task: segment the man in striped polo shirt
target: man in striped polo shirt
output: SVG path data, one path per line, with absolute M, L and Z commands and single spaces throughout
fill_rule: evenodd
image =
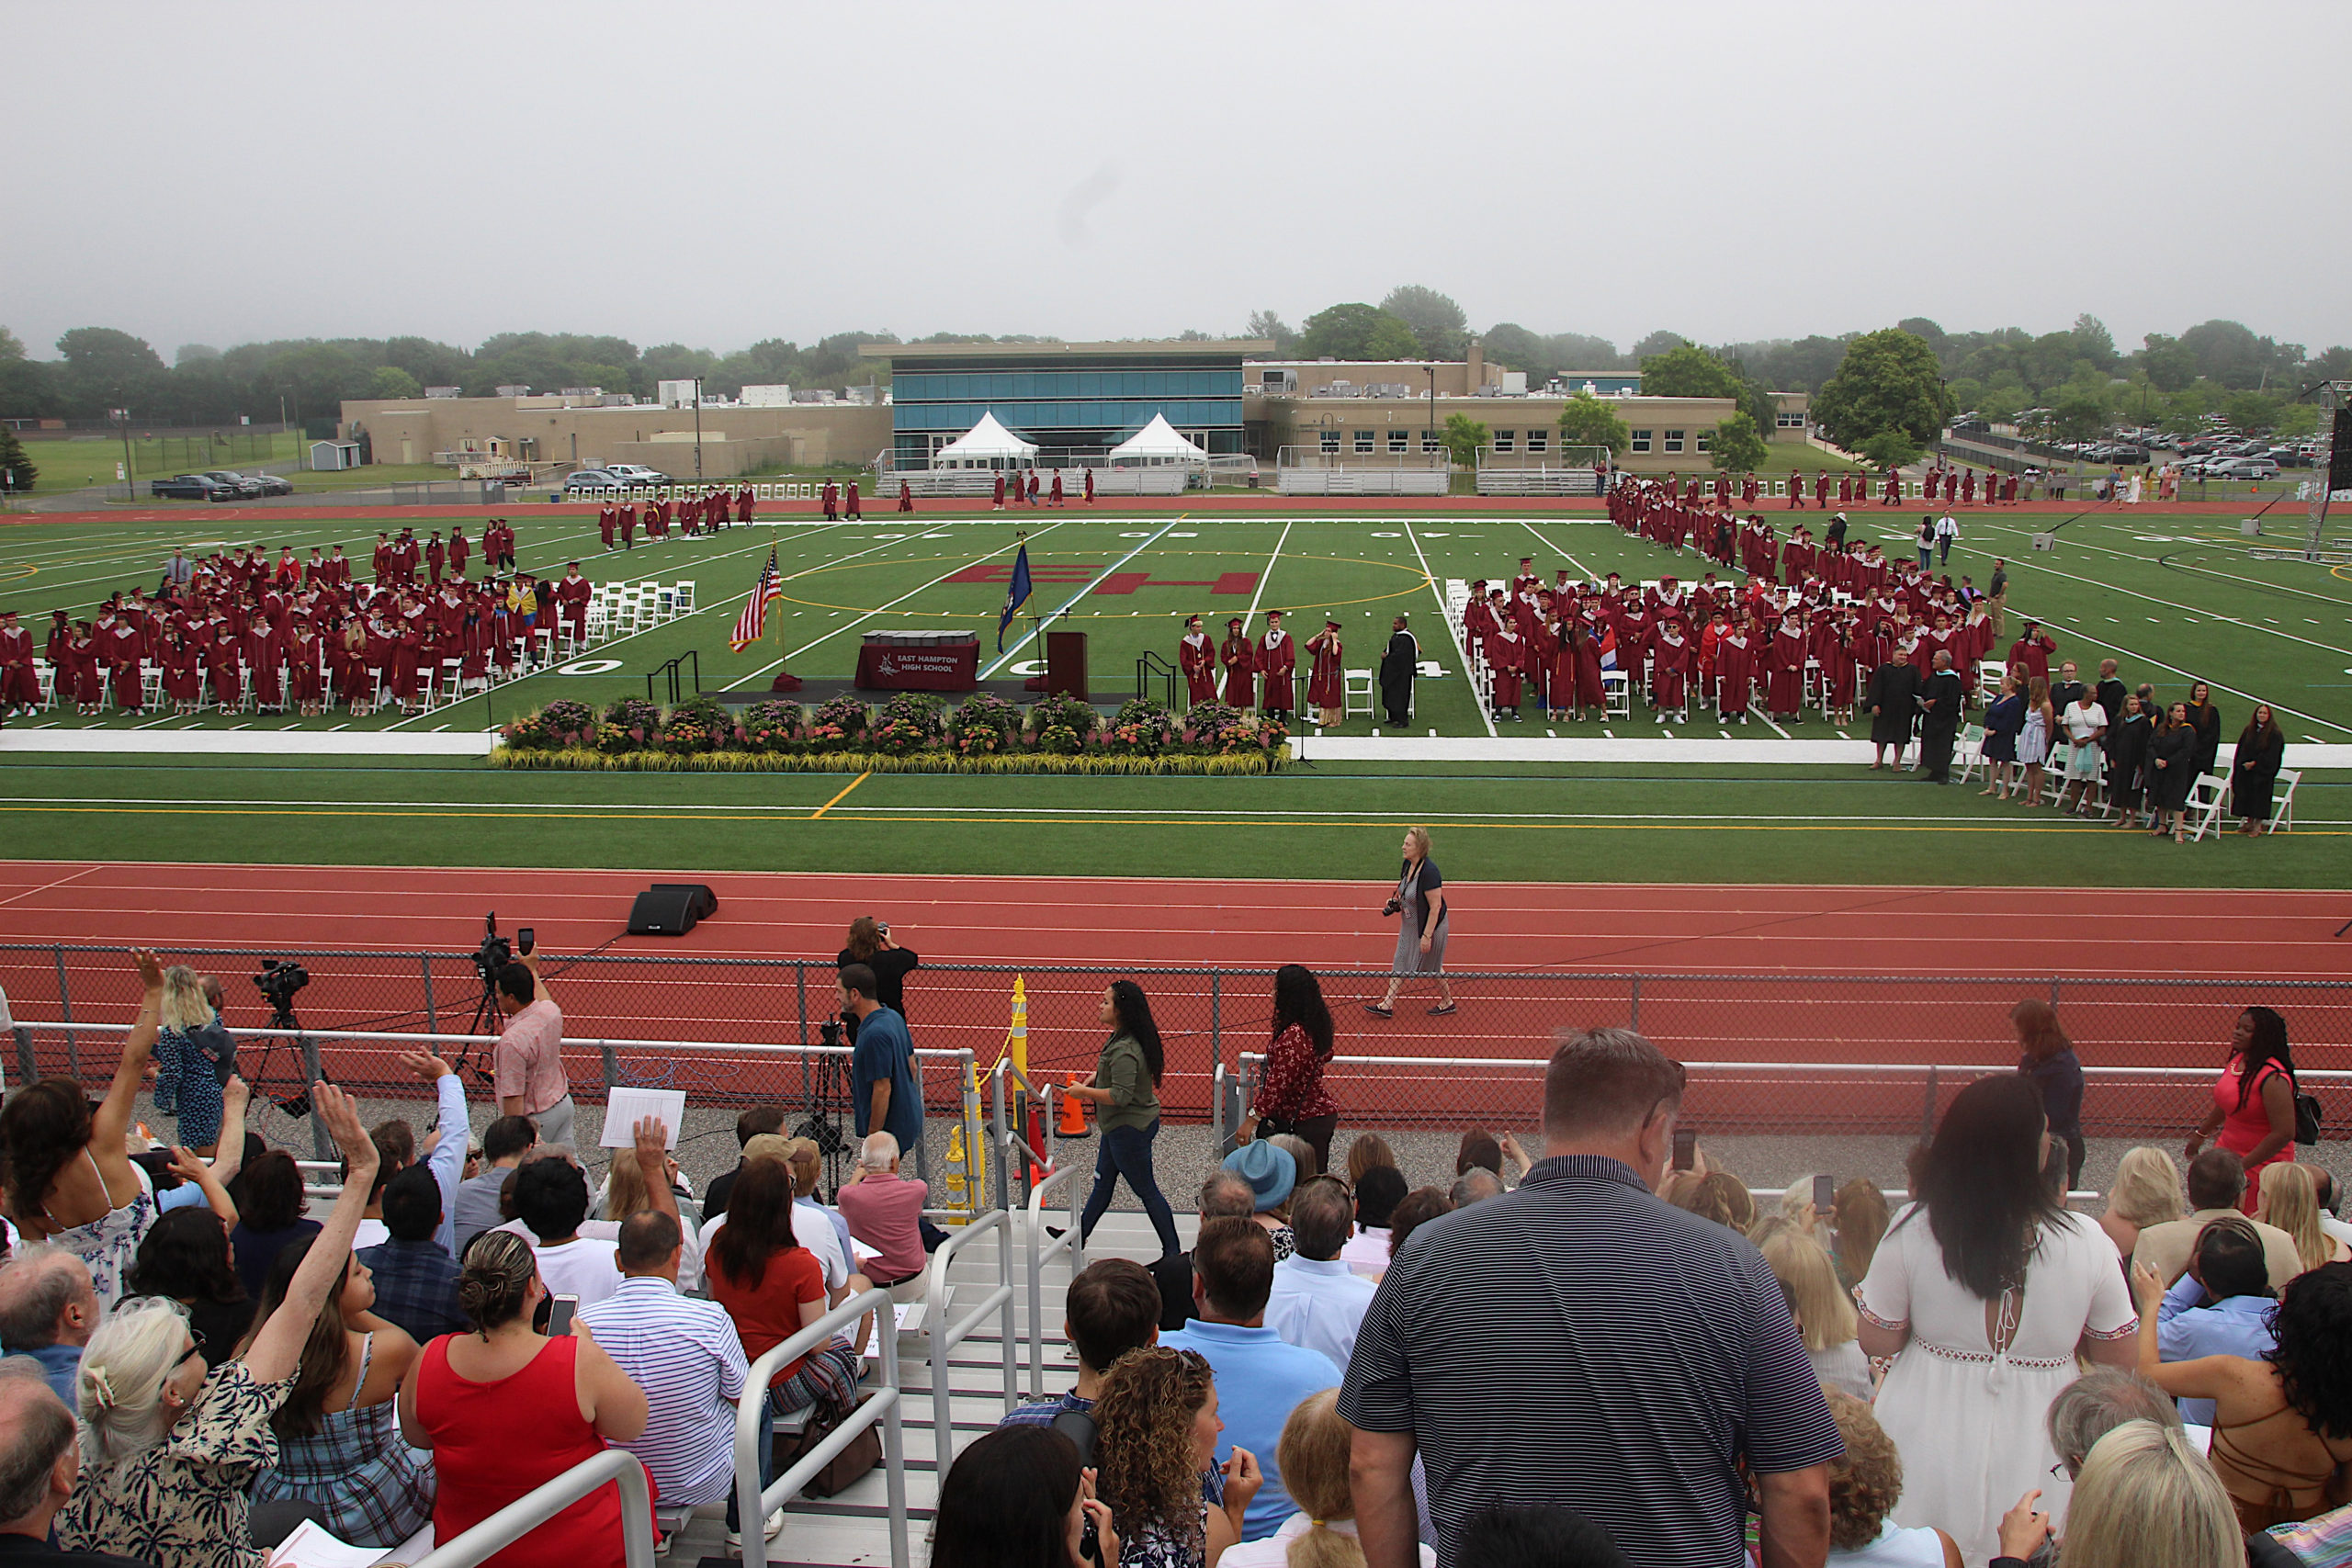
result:
M 1597 1030 L 1566 1034 L 1546 1070 L 1545 1156 L 1518 1190 L 1421 1224 L 1396 1256 L 1366 1315 L 1344 1380 L 1339 1412 L 1356 1427 L 1351 1475 L 1368 1568 L 1412 1568 L 1419 1524 L 1410 1476 L 1416 1453 L 1424 1461 L 1442 1568 L 1463 1564 L 1458 1535 L 1471 1516 L 1488 1505 L 1561 1505 L 1601 1525 L 1636 1568 L 1745 1568 L 1746 1477 L 1753 1476 L 1761 1500 L 1762 1568 L 1819 1568 L 1828 1549 L 1828 1465 L 1844 1449 L 1775 1277 L 1744 1236 L 1661 1201 L 1651 1190 L 1665 1173 L 1683 1088 L 1682 1069 L 1632 1031 Z

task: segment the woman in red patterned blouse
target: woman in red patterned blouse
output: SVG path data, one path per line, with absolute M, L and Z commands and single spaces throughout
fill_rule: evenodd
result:
M 1315 1149 L 1318 1168 L 1329 1168 L 1329 1147 L 1338 1120 L 1338 1106 L 1324 1086 L 1324 1069 L 1333 1049 L 1333 1023 L 1315 974 L 1301 964 L 1283 964 L 1274 977 L 1273 1038 L 1263 1064 L 1254 1103 L 1236 1135 L 1237 1143 L 1249 1144 L 1259 1133 L 1296 1134 Z

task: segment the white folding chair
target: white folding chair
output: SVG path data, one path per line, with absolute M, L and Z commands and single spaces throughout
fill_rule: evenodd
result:
M 695 581 L 683 580 L 674 584 L 678 612 L 682 615 L 692 615 L 695 607 Z
M 2190 841 L 2200 840 L 2210 830 L 2216 838 L 2222 834 L 2220 821 L 2225 799 L 2226 783 L 2219 776 L 2208 773 L 2199 775 L 2194 784 L 2186 807 L 2185 820 L 2191 824 Z
M 1604 671 L 1601 677 L 1604 690 L 1604 716 L 1615 717 L 1630 717 L 1630 701 L 1631 682 L 1625 672 L 1621 671 Z
M 57 705 L 57 670 L 45 660 L 37 658 L 34 662 L 40 699 L 38 706 L 43 711 L 52 710 Z
M 1979 767 L 1984 765 L 1982 750 L 1985 733 L 1980 726 L 1964 726 L 1961 732 L 1953 761 L 1958 764 L 1957 784 L 1968 784 Z
M 142 660 L 141 676 L 142 697 L 145 705 L 151 707 L 160 705 L 163 699 L 163 669 L 156 660 Z
M 2291 831 L 2293 827 L 2291 805 L 2295 788 L 2301 778 L 2300 771 L 2280 768 L 2273 787 L 2272 808 L 2268 825 L 2269 831 Z
M 1343 718 L 1361 713 L 1369 718 L 1375 714 L 1374 671 L 1367 669 L 1351 669 L 1343 671 Z

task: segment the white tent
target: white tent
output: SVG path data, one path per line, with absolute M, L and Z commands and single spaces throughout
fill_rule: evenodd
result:
M 1204 463 L 1208 456 L 1204 449 L 1174 429 L 1162 414 L 1157 412 L 1147 426 L 1109 452 L 1111 463 L 1168 464 L 1183 462 Z
M 969 431 L 933 455 L 934 467 L 992 467 L 999 463 L 1011 464 L 1035 457 L 1039 446 L 1020 437 L 1002 425 L 990 412 L 984 412 L 982 418 Z

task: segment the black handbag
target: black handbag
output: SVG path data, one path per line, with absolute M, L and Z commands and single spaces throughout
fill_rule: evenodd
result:
M 2303 1145 L 2317 1145 L 2324 1114 L 2317 1097 L 2297 1090 L 2294 1095 L 2295 1117 L 2294 1142 Z

